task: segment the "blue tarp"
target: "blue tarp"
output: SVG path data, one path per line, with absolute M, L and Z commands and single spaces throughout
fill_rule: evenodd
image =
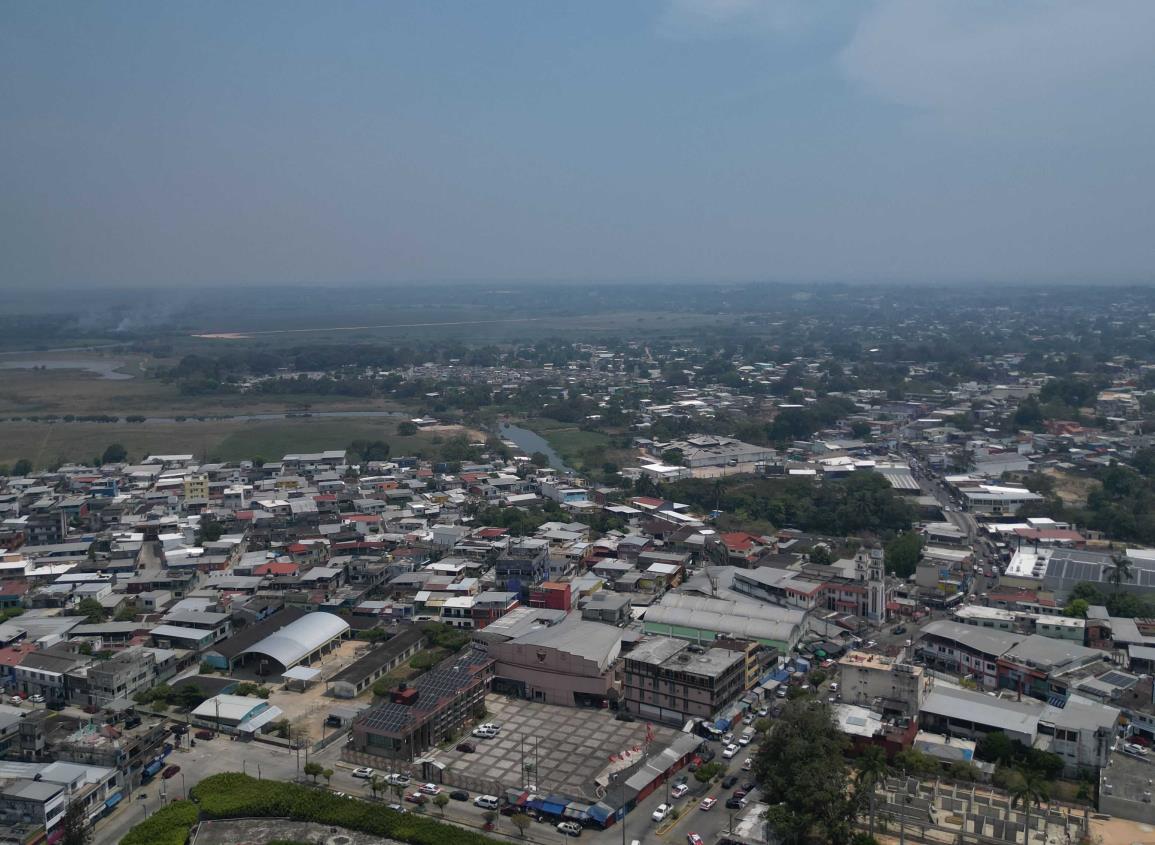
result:
M 117 805 L 123 798 L 123 794 L 120 792 L 116 792 L 105 800 L 105 807 L 111 808 Z
M 789 670 L 783 668 L 774 672 L 770 675 L 770 679 L 780 682 L 784 682 L 788 680 L 791 674 Z
M 534 799 L 528 802 L 527 806 L 544 814 L 560 816 L 565 812 L 567 802 L 563 799 L 560 799 L 556 796 L 550 796 L 545 799 Z
M 588 813 L 591 818 L 601 824 L 603 824 L 615 815 L 615 811 L 611 808 L 604 804 L 599 802 L 589 808 Z

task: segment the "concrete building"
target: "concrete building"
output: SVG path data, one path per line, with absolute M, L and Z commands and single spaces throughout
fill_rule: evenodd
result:
M 1025 637 L 1014 632 L 989 630 L 956 622 L 944 621 L 934 621 L 924 626 L 915 645 L 916 653 L 924 659 L 928 667 L 962 676 L 968 676 L 987 689 L 996 689 L 999 685 L 999 658 Z
M 407 662 L 422 648 L 425 642 L 425 634 L 416 626 L 405 629 L 388 641 L 371 649 L 363 656 L 339 672 L 326 682 L 327 692 L 337 698 L 352 699 L 371 688 L 376 681 L 389 672 Z
M 841 694 L 844 702 L 869 708 L 885 715 L 895 713 L 905 716 L 913 717 L 917 715 L 933 684 L 931 676 L 923 668 L 883 656 L 861 652 L 850 652 L 839 660 L 841 679 Z
M 642 718 L 673 724 L 682 724 L 690 718 L 712 719 L 745 690 L 746 661 L 744 653 L 718 648 L 703 648 L 672 637 L 648 637 L 625 656 L 623 663 L 623 686 L 622 705 L 625 710 Z
M 608 701 L 610 690 L 615 687 L 613 667 L 621 649 L 622 630 L 616 627 L 582 620 L 574 613 L 559 624 L 537 628 L 508 641 L 493 644 L 488 648 L 495 662 L 493 690 L 544 703 L 566 705 L 599 705 Z

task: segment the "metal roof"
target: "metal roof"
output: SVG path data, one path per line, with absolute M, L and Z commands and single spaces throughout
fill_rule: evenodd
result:
M 252 653 L 262 654 L 275 660 L 285 667 L 291 667 L 315 650 L 348 631 L 350 627 L 346 621 L 334 614 L 323 612 L 313 612 L 303 616 L 281 629 L 240 652 L 240 655 Z

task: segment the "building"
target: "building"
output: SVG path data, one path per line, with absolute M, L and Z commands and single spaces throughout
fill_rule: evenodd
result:
M 193 710 L 191 715 L 202 724 L 209 725 L 218 730 L 226 730 L 242 734 L 253 734 L 262 727 L 278 719 L 283 714 L 280 709 L 262 698 L 224 694 L 219 694 L 206 700 Z
M 712 435 L 697 435 L 681 440 L 649 443 L 646 448 L 651 455 L 660 458 L 664 454 L 671 451 L 681 452 L 683 466 L 691 468 L 732 466 L 741 463 L 752 463 L 768 461 L 775 457 L 775 452 L 769 448 L 750 444 L 731 438 Z
M 746 659 L 742 652 L 719 648 L 705 648 L 671 637 L 647 637 L 624 657 L 622 672 L 623 681 L 622 708 L 641 718 L 679 725 L 692 718 L 712 719 L 745 691 Z
M 1024 505 L 1043 501 L 1043 497 L 1024 488 L 998 485 L 978 484 L 979 485 L 961 487 L 960 491 L 965 509 L 973 513 L 992 516 L 1012 515 L 1017 513 Z
M 405 629 L 386 642 L 369 650 L 366 654 L 342 670 L 326 682 L 327 692 L 337 698 L 351 699 L 356 697 L 372 687 L 374 683 L 387 673 L 404 664 L 424 647 L 426 635 L 416 626 Z
M 48 835 L 47 841 L 55 841 L 59 836 L 57 829 L 69 806 L 77 803 L 83 808 L 86 819 L 92 822 L 106 814 L 122 799 L 125 787 L 118 769 L 63 762 L 35 763 L 0 761 L 0 828 L 9 831 L 42 828 Z
M 452 735 L 456 734 L 479 706 L 483 705 L 494 661 L 484 652 L 474 649 L 449 664 L 443 664 L 419 677 L 411 687 L 399 689 L 389 701 L 363 712 L 353 723 L 350 741 L 346 747 L 347 754 L 364 755 L 367 763 L 375 757 L 410 760 Z
M 516 695 L 525 699 L 552 704 L 598 706 L 607 703 L 615 682 L 613 668 L 621 649 L 622 631 L 616 627 L 583 620 L 572 614 L 556 625 L 539 627 L 508 641 L 491 644 L 489 651 L 495 662 L 493 686 L 495 691 Z
M 921 667 L 880 655 L 857 652 L 850 652 L 839 660 L 841 679 L 840 693 L 844 702 L 869 708 L 874 711 L 911 717 L 916 717 L 933 685 L 932 677 Z
M 999 658 L 1026 636 L 1008 631 L 997 631 L 949 621 L 935 621 L 924 626 L 915 647 L 916 653 L 924 659 L 928 667 L 962 676 L 970 677 L 983 688 L 994 689 L 999 686 Z
M 698 644 L 708 644 L 720 637 L 736 638 L 750 640 L 775 648 L 781 654 L 789 653 L 800 640 L 805 615 L 802 611 L 787 607 L 778 607 L 752 602 L 710 598 L 681 593 L 666 594 L 661 604 L 648 608 L 643 618 L 643 630 L 648 634 L 682 638 Z

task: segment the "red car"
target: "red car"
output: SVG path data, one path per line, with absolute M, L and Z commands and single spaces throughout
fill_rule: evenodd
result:
M 180 765 L 171 765 L 164 769 L 161 775 L 163 779 L 168 779 L 173 777 L 180 772 Z

